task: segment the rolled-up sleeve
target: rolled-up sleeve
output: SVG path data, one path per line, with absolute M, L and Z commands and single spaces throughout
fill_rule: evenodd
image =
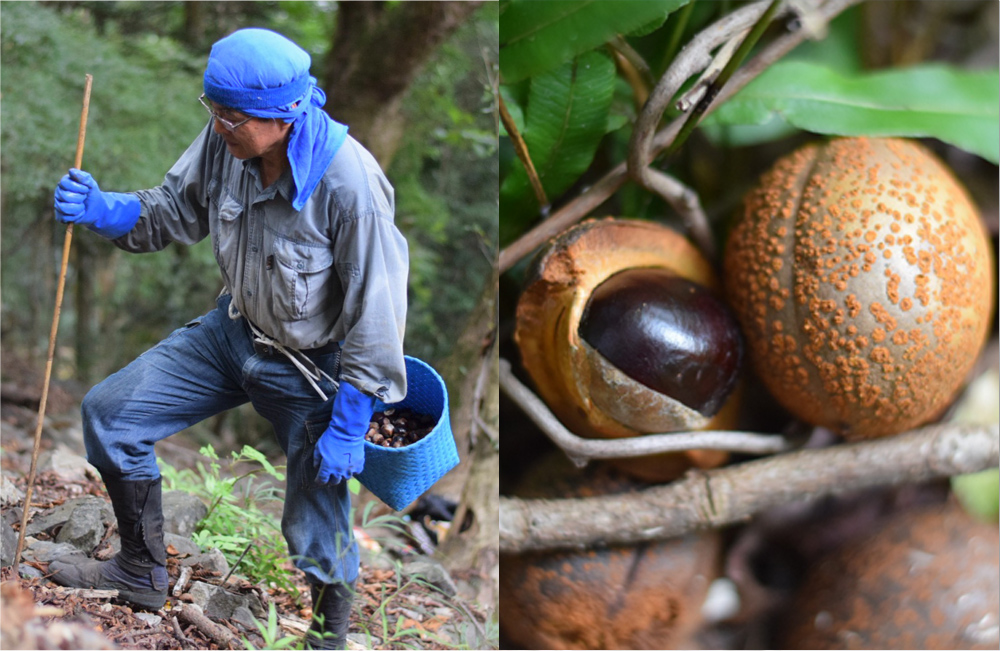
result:
M 113 241 L 116 246 L 129 252 L 144 252 L 159 251 L 173 241 L 190 245 L 199 242 L 209 234 L 208 203 L 208 182 L 213 158 L 217 153 L 218 148 L 209 123 L 168 172 L 160 186 L 151 189 L 134 192 L 141 202 L 140 218 L 132 231 Z
M 342 346 L 341 377 L 363 392 L 376 395 L 385 403 L 399 402 L 406 396 L 406 377 L 403 347 L 407 302 L 408 249 L 406 241 L 389 217 L 372 213 L 339 222 L 335 239 L 334 258 L 338 275 L 344 289 L 343 319 L 347 334 Z

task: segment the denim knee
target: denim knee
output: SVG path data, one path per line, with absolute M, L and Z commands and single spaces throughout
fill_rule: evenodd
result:
M 81 405 L 84 444 L 88 461 L 102 473 L 111 472 L 117 473 L 121 470 L 113 459 L 112 449 L 115 445 L 113 428 L 109 427 L 116 405 L 112 391 L 106 390 L 107 380 L 91 388 L 85 396 Z

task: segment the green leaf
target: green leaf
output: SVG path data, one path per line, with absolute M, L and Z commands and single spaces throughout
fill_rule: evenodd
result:
M 706 122 L 719 125 L 765 124 L 777 116 L 797 128 L 821 134 L 855 136 L 933 137 L 980 156 L 994 163 L 1000 162 L 1000 83 L 997 70 L 966 71 L 938 64 L 852 75 L 843 74 L 821 65 L 798 61 L 775 64 L 711 115 Z
M 1000 472 L 997 468 L 976 473 L 956 476 L 951 478 L 951 487 L 964 509 L 978 519 L 989 522 L 997 522 L 1000 517 Z
M 523 0 L 505 5 L 500 17 L 501 72 L 504 83 L 510 83 L 545 72 L 566 62 L 613 39 L 620 34 L 629 34 L 638 30 L 648 31 L 650 27 L 661 24 L 671 12 L 686 4 L 689 0 L 619 0 L 612 2 L 589 0 L 550 0 L 543 2 Z
M 248 445 L 244 445 L 239 456 L 253 460 L 261 464 L 267 473 L 279 481 L 285 480 L 285 476 L 274 468 L 274 467 L 261 452 Z
M 525 116 L 524 139 L 549 201 L 558 197 L 587 169 L 608 126 L 615 79 L 615 66 L 608 57 L 598 52 L 588 52 L 575 61 L 540 75 L 532 79 Z M 539 207 L 524 166 L 518 162 L 505 180 L 501 188 L 501 242 L 515 235 L 538 215 Z

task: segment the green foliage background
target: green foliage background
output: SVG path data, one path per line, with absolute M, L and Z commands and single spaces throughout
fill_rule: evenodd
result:
M 2 158 L 2 341 L 5 350 L 41 357 L 47 346 L 64 228 L 54 222 L 51 192 L 73 162 L 85 74 L 92 73 L 94 80 L 83 165 L 109 192 L 154 187 L 206 123 L 206 114 L 196 100 L 210 43 L 184 42 L 182 2 L 42 3 L 2 2 Z M 469 23 L 460 28 L 426 66 L 406 101 L 408 125 L 404 142 L 387 173 L 397 192 L 397 223 L 410 243 L 412 259 L 406 351 L 433 363 L 447 355 L 492 266 L 497 237 L 497 182 L 496 130 L 486 73 L 488 61 L 496 61 L 497 4 L 488 2 Z M 126 255 L 83 228 L 74 236 L 74 254 L 96 259 L 96 272 L 75 295 L 76 265 L 71 264 L 60 329 L 60 361 L 56 371 L 63 376 L 76 374 L 72 342 L 77 323 L 76 300 L 87 301 L 94 314 L 82 330 L 97 335 L 87 343 L 95 361 L 85 382 L 92 382 L 123 365 L 190 318 L 211 309 L 222 282 L 208 240 L 191 247 L 173 245 L 157 255 Z M 330 47 L 336 2 L 212 3 L 217 20 L 227 20 L 226 27 L 260 26 L 280 30 L 312 53 L 315 72 Z

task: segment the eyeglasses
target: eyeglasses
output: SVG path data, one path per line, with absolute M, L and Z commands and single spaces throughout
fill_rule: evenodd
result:
M 202 106 L 208 111 L 211 116 L 231 132 L 236 130 L 240 126 L 253 119 L 251 116 L 239 122 L 235 123 L 220 116 L 205 100 L 205 96 L 203 93 L 198 99 Z

